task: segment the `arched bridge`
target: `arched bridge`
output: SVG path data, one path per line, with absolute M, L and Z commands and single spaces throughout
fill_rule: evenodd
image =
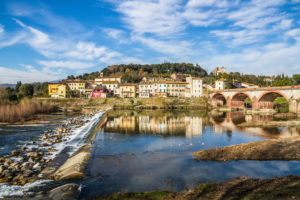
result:
M 300 113 L 300 85 L 296 86 L 291 86 L 273 87 L 251 88 L 228 89 L 222 90 L 215 90 L 211 95 L 211 101 L 213 106 L 221 106 L 225 105 L 229 107 L 236 108 L 245 107 L 245 101 L 248 97 L 252 102 L 252 109 L 273 109 L 273 103 L 276 98 L 281 97 L 285 98 L 289 103 L 289 112 Z

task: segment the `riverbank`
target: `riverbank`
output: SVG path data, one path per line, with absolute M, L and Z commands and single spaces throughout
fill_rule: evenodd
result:
M 193 200 L 197 199 L 210 200 L 232 200 L 236 199 L 253 200 L 263 200 L 268 199 L 277 200 L 300 199 L 300 176 L 288 176 L 287 177 L 279 178 L 279 177 L 268 179 L 240 178 L 223 182 L 215 183 L 205 183 L 195 188 L 190 190 L 177 193 L 166 191 L 156 191 L 140 193 L 124 192 L 97 198 L 90 198 L 97 200 L 167 200 Z
M 87 135 L 92 127 L 98 122 L 103 113 L 99 111 L 94 111 L 63 121 L 60 127 L 58 127 L 54 130 L 49 130 L 45 131 L 38 141 L 29 141 L 19 149 L 13 150 L 10 155 L 6 155 L 0 158 L 0 183 L 8 183 L 14 185 L 24 185 L 27 183 L 33 182 L 40 179 L 52 179 L 52 174 L 60 164 L 63 159 L 67 159 L 68 155 L 72 155 L 81 146 L 88 140 L 89 135 Z M 57 159 L 57 155 L 61 153 L 67 146 L 68 148 L 67 155 Z
M 265 140 L 256 142 L 252 142 L 248 143 L 225 147 L 214 148 L 206 150 L 202 150 L 194 153 L 194 157 L 196 160 L 215 161 L 219 161 L 242 160 L 259 160 L 263 161 L 268 160 L 300 160 L 300 136 L 295 136 L 295 137 L 275 139 Z

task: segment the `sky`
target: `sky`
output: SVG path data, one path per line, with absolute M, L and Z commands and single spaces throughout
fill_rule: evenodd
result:
M 4 83 L 53 81 L 62 79 L 69 75 L 77 75 L 101 70 L 109 65 L 134 63 L 141 64 L 150 64 L 168 62 L 182 62 L 198 64 L 210 73 L 216 66 L 224 66 L 229 71 L 260 75 L 292 74 L 300 73 L 300 0 L 83 0 L 0 0 L 0 84 Z

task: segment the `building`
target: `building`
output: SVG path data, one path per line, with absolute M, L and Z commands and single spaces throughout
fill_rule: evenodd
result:
M 257 88 L 260 86 L 257 85 L 243 82 L 242 81 L 241 86 L 244 88 Z
M 133 83 L 124 83 L 119 85 L 119 94 L 120 92 L 119 96 L 123 98 L 134 98 L 136 97 L 136 93 L 137 85 Z
M 162 97 L 167 97 L 167 81 L 156 81 L 158 82 L 154 82 L 152 88 L 152 90 L 153 96 Z
M 236 88 L 257 88 L 260 86 L 253 84 L 247 83 L 245 82 L 233 81 L 233 83 L 232 83 L 235 89 Z
M 153 82 L 140 82 L 138 88 L 139 93 L 139 97 L 144 98 L 148 98 L 153 96 Z
M 86 98 L 91 98 L 92 96 L 92 94 L 94 90 L 94 88 L 90 87 L 89 88 L 85 88 L 82 93 L 83 97 Z
M 60 84 L 48 84 L 48 88 L 49 96 L 51 96 L 53 98 L 66 98 L 67 96 L 67 89 L 66 85 Z
M 214 85 L 207 84 L 203 84 L 203 89 L 204 87 L 207 91 L 211 91 L 214 90 Z
M 187 77 L 186 79 L 187 85 L 188 83 L 187 88 L 187 95 L 185 96 L 190 97 L 201 97 L 203 94 L 203 82 L 201 78 L 199 77 Z
M 104 88 L 105 89 L 95 89 L 93 90 L 91 98 L 105 98 L 109 96 L 109 92 L 108 90 Z
M 103 81 L 102 84 L 103 88 L 104 87 L 115 94 L 117 93 L 116 91 L 118 88 L 119 82 L 117 81 Z
M 216 76 L 220 74 L 226 73 L 226 68 L 224 67 L 218 68 L 220 67 L 215 67 L 214 71 L 213 69 L 213 74 Z
M 173 73 L 172 75 L 171 73 L 171 79 L 174 81 L 180 81 L 180 82 L 184 81 L 185 77 L 184 75 L 180 74 Z
M 225 79 L 220 79 L 216 81 L 215 84 L 215 89 L 217 90 L 221 90 L 225 89 L 225 85 L 226 85 Z
M 71 91 L 76 91 L 80 93 L 82 93 L 86 87 L 86 82 L 82 80 L 69 80 L 66 82 L 68 86 Z
M 172 81 L 168 81 L 166 82 L 167 90 L 167 96 L 180 97 L 185 97 L 186 92 L 186 88 L 188 84 L 189 83 L 183 82 Z
M 104 76 L 103 77 L 103 73 L 100 73 L 100 77 L 99 77 L 95 79 L 95 83 L 98 85 L 102 85 L 103 82 L 112 81 L 118 81 L 116 82 L 121 83 L 122 79 L 122 76 L 120 75 Z
M 145 82 L 155 82 L 164 81 L 168 81 L 173 80 L 167 77 L 143 77 L 142 81 Z

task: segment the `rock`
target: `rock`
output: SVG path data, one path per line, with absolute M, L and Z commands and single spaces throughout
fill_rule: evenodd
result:
M 50 191 L 48 195 L 51 199 L 60 200 L 69 200 L 78 199 L 78 198 L 80 194 L 79 185 L 75 184 L 66 184 L 59 187 L 55 188 Z
M 25 170 L 23 173 L 24 178 L 25 177 L 28 177 L 32 175 L 33 173 L 33 171 L 31 170 Z
M 21 151 L 17 150 L 13 150 L 11 153 L 12 156 L 19 156 L 21 153 Z
M 7 167 L 3 165 L 0 165 L 0 175 L 5 169 L 6 171 Z
M 36 152 L 29 152 L 25 155 L 28 157 L 37 157 L 38 155 L 38 153 Z

